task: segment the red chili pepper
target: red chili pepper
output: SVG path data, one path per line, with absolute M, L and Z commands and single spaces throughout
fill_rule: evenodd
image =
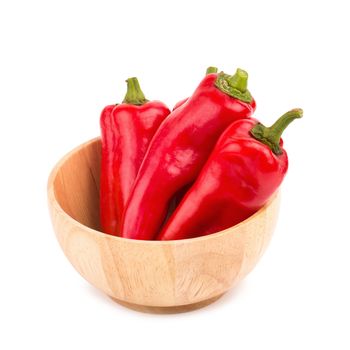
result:
M 126 202 L 130 194 L 134 181 L 149 144 L 154 134 L 163 120 L 166 118 L 170 111 L 162 102 L 156 101 L 149 102 L 145 97 L 139 85 L 137 78 L 129 78 L 127 81 L 127 92 L 122 104 L 117 105 L 107 106 L 102 112 L 100 120 L 102 149 L 101 170 L 100 195 L 100 209 L 101 227 L 104 232 L 117 236 L 118 228 Z
M 211 67 L 208 67 L 206 71 L 206 75 L 214 73 L 217 73 L 218 69 L 219 68 L 215 67 L 209 66 Z M 177 102 L 173 108 L 173 110 L 177 109 L 178 108 L 186 102 L 187 102 L 188 98 L 184 98 L 186 99 L 181 100 L 178 102 Z
M 282 147 L 283 143 L 280 137 L 284 129 L 296 118 L 302 117 L 302 109 L 295 109 L 288 112 L 281 117 L 270 127 L 266 127 L 254 120 L 239 120 L 230 125 L 220 138 L 211 155 L 194 184 L 185 196 L 157 238 L 161 240 L 170 240 L 192 238 L 217 232 L 232 226 L 246 219 L 263 206 L 280 185 L 288 169 L 288 160 L 286 151 Z
M 195 180 L 221 134 L 232 122 L 238 119 L 250 117 L 255 108 L 255 102 L 247 89 L 247 81 L 248 77 L 245 71 L 238 69 L 235 75 L 231 76 L 223 73 L 217 74 L 210 74 L 205 77 L 186 104 L 172 112 L 159 128 L 150 145 L 140 169 L 124 213 L 121 229 L 121 235 L 126 238 L 139 239 L 153 239 L 158 233 L 165 218 L 170 201 L 181 189 Z

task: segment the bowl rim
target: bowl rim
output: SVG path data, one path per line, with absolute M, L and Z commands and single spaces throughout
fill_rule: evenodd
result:
M 167 240 L 163 241 L 157 240 L 143 240 L 133 239 L 107 234 L 103 232 L 89 227 L 81 223 L 68 214 L 61 206 L 56 197 L 54 186 L 54 183 L 59 170 L 62 166 L 71 156 L 89 145 L 100 141 L 102 137 L 96 137 L 77 146 L 63 156 L 53 167 L 48 178 L 47 185 L 47 190 L 49 205 L 53 205 L 57 211 L 69 220 L 74 225 L 92 234 L 101 238 L 109 239 L 123 242 L 127 242 L 139 244 L 162 245 L 172 245 L 190 243 L 203 241 L 205 240 L 218 238 L 228 233 L 232 233 L 258 216 L 265 212 L 270 205 L 280 197 L 280 191 L 278 188 L 276 191 L 270 198 L 265 205 L 252 215 L 246 219 L 235 225 L 223 230 L 207 235 L 191 238 L 172 240 Z

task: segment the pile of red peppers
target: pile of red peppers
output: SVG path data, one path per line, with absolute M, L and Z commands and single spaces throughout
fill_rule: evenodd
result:
M 264 205 L 279 187 L 288 169 L 288 159 L 281 136 L 286 127 L 296 118 L 302 118 L 302 109 L 293 109 L 284 114 L 272 126 L 267 127 L 252 117 L 256 107 L 255 101 L 247 88 L 248 76 L 246 71 L 239 68 L 233 76 L 220 72 L 214 67 L 209 67 L 205 76 L 191 96 L 177 103 L 171 112 L 163 102 L 146 100 L 136 77 L 127 79 L 127 92 L 122 104 L 109 105 L 103 109 L 100 119 L 102 151 L 100 193 L 100 207 L 101 229 L 105 233 L 131 239 L 148 240 L 172 240 L 192 238 L 214 233 L 235 225 L 251 216 Z

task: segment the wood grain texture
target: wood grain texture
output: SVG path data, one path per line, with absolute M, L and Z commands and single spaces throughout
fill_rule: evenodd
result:
M 265 250 L 271 237 L 277 219 L 279 204 L 279 195 L 275 194 L 266 206 L 247 220 L 233 227 L 215 234 L 187 240 L 169 241 L 145 241 L 131 240 L 107 235 L 99 231 L 99 207 L 100 139 L 94 139 L 78 147 L 63 158 L 52 171 L 48 183 L 48 197 L 50 213 L 55 233 L 63 251 L 76 270 L 89 282 L 122 304 L 142 310 L 151 311 L 153 306 L 155 312 L 179 312 L 206 305 L 217 298 L 235 285 L 253 269 Z

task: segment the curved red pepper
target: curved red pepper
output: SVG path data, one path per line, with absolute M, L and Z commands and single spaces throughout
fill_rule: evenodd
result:
M 141 166 L 123 216 L 121 231 L 123 237 L 135 239 L 153 239 L 158 233 L 165 218 L 170 201 L 178 191 L 195 180 L 221 134 L 229 124 L 238 119 L 250 117 L 255 108 L 255 103 L 247 89 L 247 73 L 238 69 L 234 76 L 229 76 L 223 73 L 217 74 L 210 74 L 205 77 L 186 104 L 172 112 L 159 128 L 151 143 Z M 237 96 L 232 98 L 229 94 Z
M 268 128 L 254 120 L 239 120 L 230 125 L 220 138 L 211 155 L 194 184 L 185 196 L 157 238 L 161 240 L 170 240 L 192 238 L 217 232 L 232 226 L 246 219 L 264 205 L 280 185 L 288 169 L 288 161 L 287 154 L 282 147 L 281 135 L 283 131 L 291 121 L 302 116 L 302 110 L 296 109 L 286 113 L 272 126 Z
M 147 101 L 142 92 L 136 78 L 131 78 L 127 80 L 128 88 L 125 98 L 122 104 L 113 106 L 108 106 L 103 110 L 100 120 L 102 139 L 101 179 L 100 188 L 100 209 L 101 227 L 104 232 L 115 235 L 117 234 L 123 211 L 127 200 L 130 194 L 134 181 L 151 139 L 161 123 L 171 111 L 161 102 L 157 101 Z

